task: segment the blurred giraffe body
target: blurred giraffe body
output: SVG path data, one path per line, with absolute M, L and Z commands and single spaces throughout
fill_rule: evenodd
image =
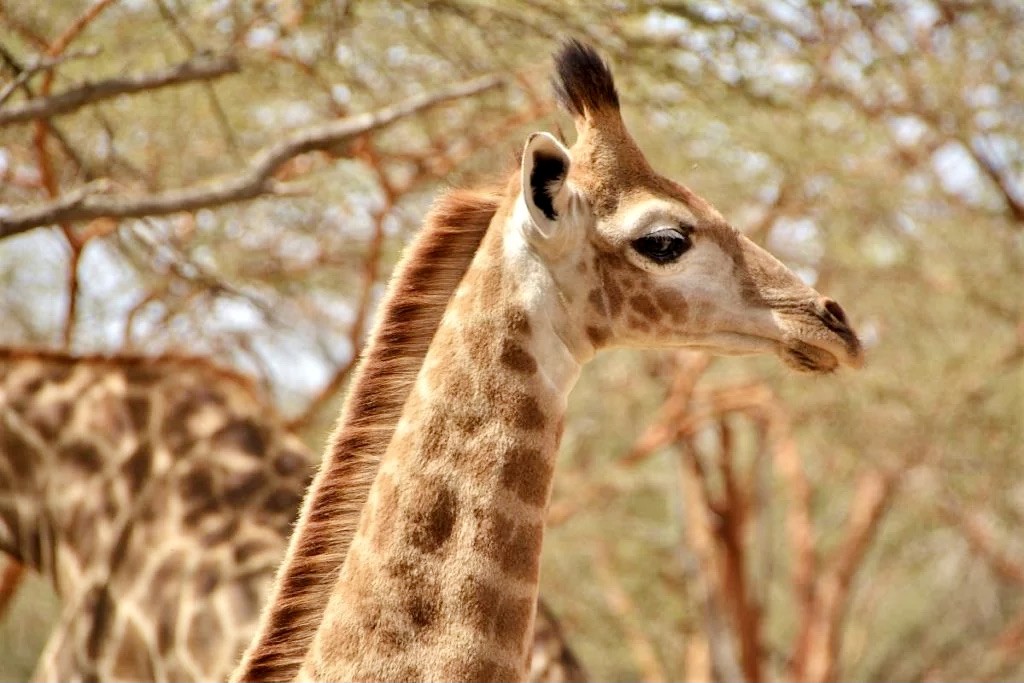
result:
M 303 493 L 314 471 L 314 457 L 299 439 L 288 430 L 247 379 L 194 358 L 78 358 L 55 353 L 0 349 L 0 550 L 52 579 L 63 605 L 60 617 L 33 677 L 43 681 L 205 681 L 226 679 L 252 636 Z M 536 681 L 584 681 L 584 675 L 552 622 L 537 639 Z
M 0 349 L 0 549 L 51 579 L 62 604 L 60 618 L 33 675 L 36 680 L 212 680 L 227 674 L 255 626 L 259 605 L 268 589 L 314 463 L 306 447 L 274 417 L 248 380 L 199 360 L 183 358 L 78 358 L 52 353 Z
M 583 365 L 605 346 L 694 347 L 727 354 L 772 352 L 796 369 L 821 373 L 861 362 L 861 346 L 838 304 L 821 296 L 781 263 L 737 232 L 704 199 L 653 171 L 623 125 L 611 72 L 591 48 L 569 41 L 556 58 L 559 98 L 575 119 L 578 138 L 571 151 L 549 134 L 529 136 L 519 172 L 500 189 L 442 195 L 393 280 L 384 309 L 411 314 L 430 307 L 433 326 L 414 337 L 385 326 L 376 333 L 397 354 L 414 339 L 421 362 L 386 372 L 386 357 L 368 354 L 363 374 L 403 386 L 402 403 L 395 409 L 395 427 L 371 445 L 350 418 L 364 403 L 350 394 L 330 451 L 311 489 L 258 636 L 234 680 L 475 681 L 524 679 L 529 665 L 544 524 L 567 399 Z M 339 483 L 356 479 L 369 489 L 353 534 L 352 517 L 330 501 Z M 365 474 L 352 462 L 353 442 L 366 458 Z M 445 266 L 442 287 L 427 255 Z M 426 301 L 421 293 L 433 287 L 434 300 Z

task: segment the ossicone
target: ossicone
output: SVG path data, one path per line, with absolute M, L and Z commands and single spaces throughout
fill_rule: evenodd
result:
M 613 111 L 617 113 L 620 105 L 618 95 L 610 69 L 594 48 L 575 39 L 567 39 L 554 56 L 555 72 L 553 83 L 556 95 L 562 107 L 576 118 L 589 118 L 601 111 Z

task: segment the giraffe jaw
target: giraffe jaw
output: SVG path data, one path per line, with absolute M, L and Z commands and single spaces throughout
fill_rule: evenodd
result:
M 851 341 L 816 338 L 819 335 L 806 335 L 801 338 L 791 337 L 782 339 L 739 332 L 720 332 L 708 336 L 694 343 L 686 344 L 687 347 L 708 351 L 717 355 L 740 355 L 775 354 L 789 367 L 800 372 L 827 374 L 832 372 L 842 365 L 857 369 L 863 365 L 863 352 L 855 336 Z
M 859 343 L 838 345 L 834 343 L 813 342 L 809 340 L 795 340 L 780 346 L 780 357 L 790 367 L 798 371 L 823 374 L 832 372 L 842 365 L 855 369 L 862 367 L 864 361 L 863 352 Z

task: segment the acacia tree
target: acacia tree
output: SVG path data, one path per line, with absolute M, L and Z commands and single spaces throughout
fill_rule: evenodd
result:
M 429 2 L 196 2 L 101 0 L 94 2 L 0 3 L 0 204 L 0 343 L 61 345 L 77 351 L 182 350 L 208 355 L 259 376 L 314 442 L 323 436 L 393 260 L 440 183 L 465 183 L 505 168 L 528 130 L 554 127 L 544 56 L 565 33 L 594 41 L 613 62 L 630 124 L 655 166 L 712 199 L 735 224 L 848 306 L 870 349 L 865 371 L 816 380 L 789 376 L 765 360 L 722 363 L 612 353 L 595 361 L 576 392 L 557 483 L 542 586 L 597 678 L 1002 678 L 1020 675 L 1021 621 L 1019 524 L 1024 402 L 1024 317 L 1018 287 L 1024 279 L 1024 11 L 1016 1 L 905 0 L 873 4 L 706 0 L 588 3 L 433 0 Z

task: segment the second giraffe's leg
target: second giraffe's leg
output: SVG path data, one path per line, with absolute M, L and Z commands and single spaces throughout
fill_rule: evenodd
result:
M 57 625 L 53 628 L 36 664 L 35 669 L 30 680 L 37 683 L 64 681 L 80 681 L 85 679 L 85 672 L 80 671 L 75 658 L 75 640 L 73 635 L 76 630 L 76 625 L 82 618 L 75 606 L 63 608 Z
M 59 618 L 54 626 L 37 662 L 31 680 L 37 683 L 52 682 L 99 680 L 99 676 L 95 666 L 95 658 L 88 656 L 86 651 L 89 635 L 96 628 L 96 614 L 87 606 L 91 591 L 85 590 L 78 594 L 62 598 L 62 605 Z

